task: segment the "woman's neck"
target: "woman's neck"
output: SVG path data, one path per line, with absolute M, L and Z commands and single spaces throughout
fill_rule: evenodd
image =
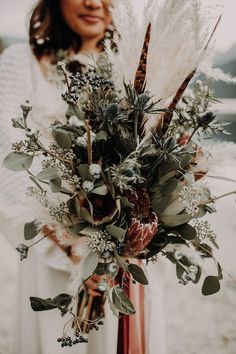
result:
M 85 38 L 87 39 L 82 41 L 82 45 L 80 51 L 85 53 L 92 54 L 93 54 L 101 52 L 102 49 L 100 44 L 99 43 L 103 38 L 104 37 L 99 38 L 95 37 L 96 38 L 91 37 L 93 38 Z

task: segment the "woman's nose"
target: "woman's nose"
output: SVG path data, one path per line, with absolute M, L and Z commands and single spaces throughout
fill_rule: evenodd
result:
M 89 8 L 94 9 L 98 9 L 102 7 L 103 5 L 102 0 L 84 0 L 84 5 Z

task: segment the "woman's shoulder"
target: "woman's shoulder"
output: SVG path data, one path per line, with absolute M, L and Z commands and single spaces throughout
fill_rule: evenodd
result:
M 31 70 L 33 59 L 33 54 L 30 47 L 28 43 L 20 43 L 11 46 L 4 50 L 0 57 L 0 93 L 2 94 L 3 92 L 11 96 L 17 94 L 20 96 L 28 89 L 32 80 L 32 74 Z
M 1 62 L 17 62 L 22 63 L 22 59 L 31 60 L 33 56 L 33 54 L 29 44 L 26 42 L 21 42 L 23 43 L 19 43 L 12 45 L 4 50 L 0 57 Z

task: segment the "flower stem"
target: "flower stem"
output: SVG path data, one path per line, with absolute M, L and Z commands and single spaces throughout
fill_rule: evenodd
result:
M 85 121 L 85 126 L 87 134 L 87 142 L 88 158 L 88 164 L 90 165 L 92 162 L 92 146 L 91 131 L 91 127 L 88 120 Z

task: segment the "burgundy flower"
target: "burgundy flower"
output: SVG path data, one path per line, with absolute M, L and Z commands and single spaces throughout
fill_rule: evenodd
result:
M 91 193 L 87 198 L 83 193 L 79 193 L 75 200 L 75 204 L 78 217 L 90 223 L 90 224 L 98 226 L 99 225 L 110 222 L 115 218 L 115 216 L 119 214 L 120 206 L 120 199 L 115 200 L 109 193 L 105 195 L 96 195 Z
M 157 232 L 158 224 L 158 219 L 156 214 L 155 213 L 151 213 L 147 222 L 142 222 L 136 218 L 132 218 L 127 233 L 124 250 L 123 253 L 124 256 L 133 256 L 135 257 L 139 255 L 148 245 L 156 233 Z

